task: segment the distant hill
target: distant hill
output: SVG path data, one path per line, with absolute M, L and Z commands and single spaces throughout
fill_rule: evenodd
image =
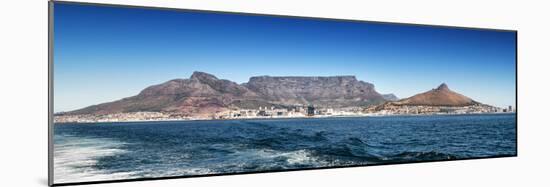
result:
M 174 112 L 194 116 L 205 116 L 233 108 L 248 109 L 256 109 L 269 106 L 284 107 L 299 105 L 311 105 L 333 107 L 363 107 L 382 103 L 386 101 L 382 95 L 375 91 L 374 85 L 358 80 L 353 76 L 309 77 L 275 77 L 267 76 L 251 77 L 248 83 L 238 84 L 229 80 L 219 79 L 213 75 L 202 72 L 194 72 L 189 79 L 174 79 L 161 84 L 151 86 L 144 89 L 137 95 L 111 102 L 94 105 L 65 113 L 66 114 L 104 114 L 145 111 L 158 112 Z
M 481 104 L 480 103 L 469 98 L 461 94 L 455 92 L 449 89 L 447 85 L 444 83 L 436 88 L 426 92 L 415 95 L 411 97 L 399 100 L 394 102 L 389 102 L 393 105 L 407 105 L 412 106 L 416 105 L 429 106 L 468 106 L 477 104 Z
M 399 100 L 399 98 L 393 94 L 382 94 L 383 98 L 388 101 L 395 101 Z

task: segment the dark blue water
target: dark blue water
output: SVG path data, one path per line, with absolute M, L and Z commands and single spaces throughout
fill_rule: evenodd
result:
M 54 166 L 55 182 L 72 182 L 151 177 L 179 176 L 209 174 L 324 167 L 391 163 L 516 155 L 516 118 L 515 114 L 488 115 L 421 116 L 296 119 L 206 121 L 115 123 L 78 124 L 56 124 L 54 132 Z

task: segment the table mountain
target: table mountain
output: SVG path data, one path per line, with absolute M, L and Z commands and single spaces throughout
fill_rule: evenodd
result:
M 381 94 L 375 91 L 374 85 L 366 82 L 357 80 L 354 76 L 309 77 L 303 77 L 293 76 L 283 77 L 260 76 L 256 77 L 251 77 L 248 83 L 242 84 L 259 95 L 266 100 L 275 103 L 283 105 L 293 105 L 300 104 L 305 105 L 312 104 L 318 106 L 333 107 L 368 106 L 368 105 L 381 103 L 385 101 Z

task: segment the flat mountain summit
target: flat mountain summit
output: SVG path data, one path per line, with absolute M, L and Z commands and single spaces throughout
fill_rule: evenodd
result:
M 327 107 L 364 107 L 379 104 L 386 101 L 382 95 L 376 91 L 373 84 L 358 80 L 353 76 L 302 77 L 290 76 L 275 77 L 271 76 L 261 76 L 251 77 L 247 83 L 238 84 L 229 80 L 220 79 L 213 75 L 202 72 L 194 72 L 189 79 L 175 79 L 160 84 L 147 87 L 137 95 L 110 102 L 95 105 L 64 113 L 69 115 L 90 114 L 98 115 L 105 114 L 146 111 L 155 112 L 173 112 L 191 116 L 203 116 L 232 109 L 258 109 L 258 107 L 268 107 L 272 106 L 282 108 L 299 105 L 311 105 Z
M 353 76 L 340 76 L 318 77 L 298 77 L 294 76 L 286 77 L 259 76 L 257 77 L 251 77 L 248 83 L 242 84 L 259 95 L 266 100 L 277 104 L 286 105 L 293 105 L 297 104 L 306 105 L 310 104 L 327 107 L 367 106 L 367 105 L 383 103 L 384 97 L 376 91 L 373 84 L 358 80 Z

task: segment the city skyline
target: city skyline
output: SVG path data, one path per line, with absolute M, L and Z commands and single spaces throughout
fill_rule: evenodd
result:
M 54 32 L 54 112 L 67 111 L 135 95 L 145 87 L 178 78 L 187 78 L 195 71 L 203 71 L 239 83 L 247 82 L 249 77 L 265 75 L 274 76 L 323 76 L 354 75 L 360 80 L 374 84 L 380 94 L 392 93 L 403 99 L 436 87 L 443 82 L 458 92 L 484 103 L 500 107 L 515 106 L 515 70 L 515 32 L 502 31 L 358 22 L 228 14 L 223 14 L 145 9 L 106 7 L 66 4 L 56 4 Z

